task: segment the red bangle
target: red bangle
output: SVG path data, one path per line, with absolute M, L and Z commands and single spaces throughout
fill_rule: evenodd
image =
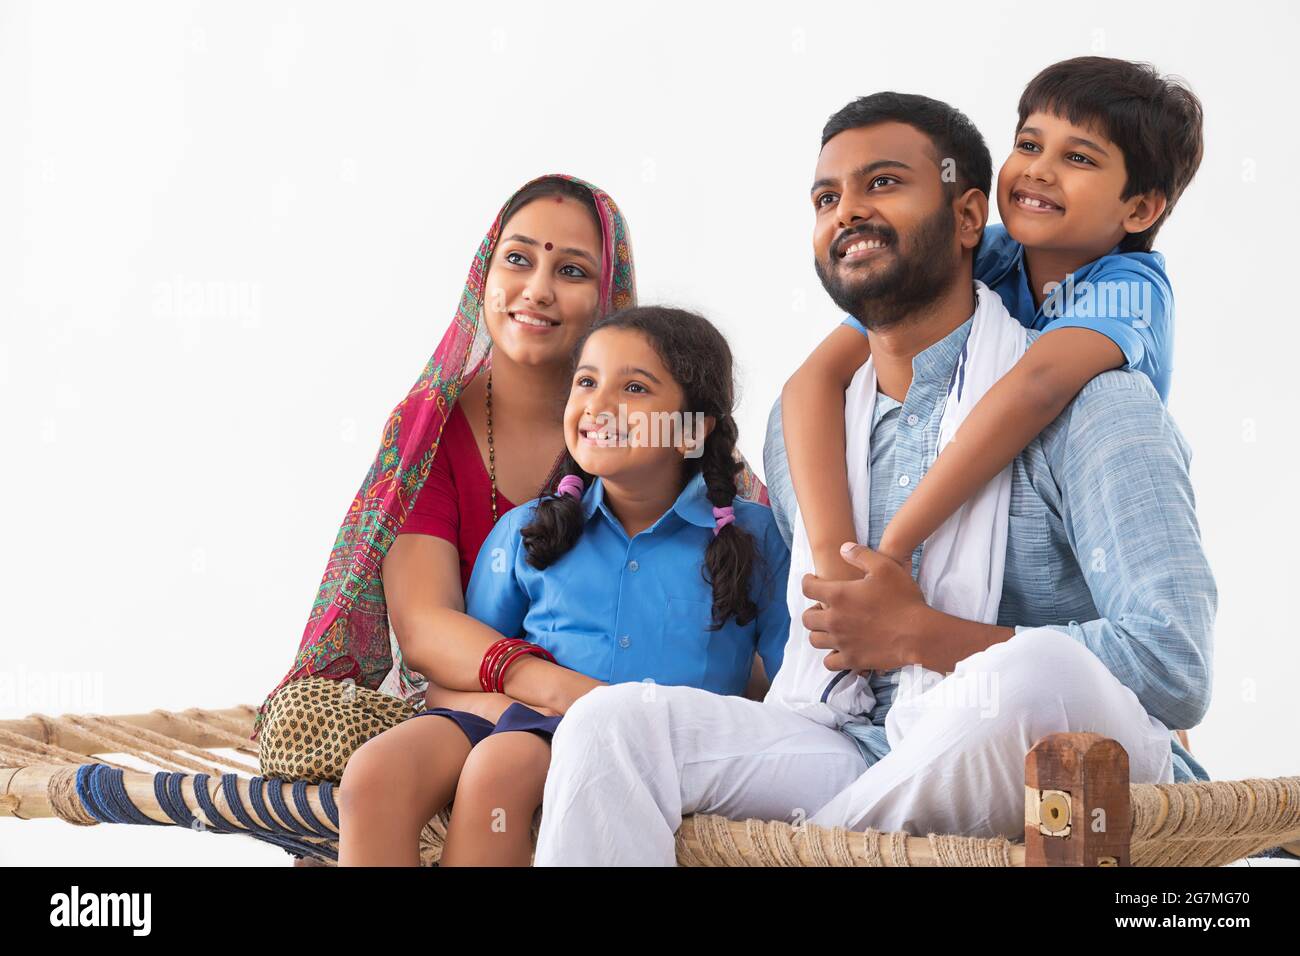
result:
M 504 693 L 504 676 L 508 667 L 521 657 L 526 655 L 537 656 L 552 663 L 556 663 L 552 654 L 538 645 L 529 643 L 526 647 L 521 648 L 516 652 L 511 652 L 502 663 L 496 685 L 499 691 Z
M 480 685 L 485 692 L 503 693 L 503 682 L 505 673 L 509 666 L 522 656 L 531 654 L 555 663 L 555 657 L 543 647 L 521 639 L 507 638 L 496 642 L 488 648 L 481 663 L 479 675 Z
M 491 677 L 500 656 L 508 647 L 512 646 L 514 639 L 502 639 L 491 645 L 485 653 L 480 669 L 480 685 L 485 692 L 491 692 Z
M 499 693 L 504 693 L 503 682 L 506 671 L 513 662 L 521 657 L 531 653 L 529 645 L 523 644 L 508 649 L 501 657 L 492 675 L 492 685 L 494 690 Z
M 516 646 L 528 643 L 516 638 L 503 638 L 491 644 L 485 652 L 480 665 L 479 674 L 480 686 L 484 692 L 493 692 L 492 677 L 503 654 L 510 649 Z

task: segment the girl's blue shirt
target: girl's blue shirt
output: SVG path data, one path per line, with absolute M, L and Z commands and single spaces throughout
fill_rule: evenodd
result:
M 756 650 L 770 680 L 780 667 L 791 624 L 785 598 L 790 557 L 769 507 L 737 497 L 733 504 L 736 525 L 755 537 L 756 557 L 749 592 L 759 611 L 755 619 L 742 627 L 732 615 L 720 629 L 712 632 L 712 588 L 705 579 L 704 557 L 716 524 L 702 475 L 696 474 L 658 521 L 630 539 L 604 500 L 602 480 L 595 478 L 581 500 L 584 528 L 573 548 L 543 571 L 530 566 L 519 530 L 533 519 L 538 498 L 518 506 L 500 517 L 479 553 L 466 594 L 466 612 L 505 636 L 522 636 L 552 652 L 559 664 L 607 683 L 638 681 L 692 686 L 722 694 L 744 694 Z

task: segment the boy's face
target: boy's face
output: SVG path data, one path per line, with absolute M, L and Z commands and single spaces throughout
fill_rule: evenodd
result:
M 999 172 L 997 191 L 999 213 L 1012 238 L 1029 248 L 1075 253 L 1089 260 L 1103 256 L 1132 229 L 1124 226 L 1140 197 L 1120 198 L 1127 180 L 1125 160 L 1119 147 L 1091 126 L 1077 126 L 1062 117 L 1042 111 L 1030 114 L 1016 134 L 1013 149 Z

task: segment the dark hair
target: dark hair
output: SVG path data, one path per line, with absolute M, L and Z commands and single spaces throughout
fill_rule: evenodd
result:
M 978 129 L 964 114 L 948 104 L 922 95 L 885 91 L 858 98 L 845 106 L 829 118 L 823 129 L 821 146 L 842 132 L 890 121 L 900 122 L 912 126 L 930 139 L 936 152 L 936 163 L 942 166 L 944 159 L 952 159 L 955 165 L 956 180 L 945 184 L 952 199 L 974 187 L 989 197 L 992 180 L 992 160 L 987 146 Z
M 738 431 L 733 412 L 735 396 L 732 353 L 723 335 L 701 315 L 680 309 L 656 306 L 641 306 L 615 311 L 596 321 L 575 347 L 575 363 L 587 338 L 604 328 L 629 329 L 641 333 L 652 346 L 684 393 L 685 411 L 715 418 L 715 425 L 706 438 L 701 455 L 683 460 L 682 487 L 702 471 L 709 501 L 716 507 L 732 506 L 737 491 L 736 478 L 743 464 L 736 454 Z M 709 630 L 717 630 L 733 615 L 740 626 L 754 620 L 758 610 L 749 593 L 750 576 L 758 553 L 753 536 L 732 521 L 715 534 L 707 548 L 701 573 L 713 590 L 713 620 Z M 533 520 L 520 531 L 530 564 L 541 569 L 555 562 L 573 547 L 583 527 L 580 500 L 554 493 L 561 478 L 571 473 L 580 476 L 586 486 L 592 479 L 565 450 L 547 480 Z
M 1083 56 L 1050 65 L 1033 78 L 1022 93 L 1018 106 L 1018 130 L 1032 112 L 1046 112 L 1061 116 L 1078 125 L 1095 125 L 1123 151 L 1127 177 L 1121 200 L 1153 190 L 1164 195 L 1167 205 L 1160 217 L 1144 232 L 1126 235 L 1120 244 L 1121 251 L 1150 251 L 1157 232 L 1198 169 L 1203 155 L 1203 110 L 1201 102 L 1180 79 L 1160 76 L 1151 64 L 1097 56 Z
M 505 226 L 516 213 L 529 203 L 537 199 L 556 196 L 564 196 L 578 200 L 585 205 L 597 227 L 598 234 L 601 230 L 601 224 L 595 200 L 590 190 L 575 182 L 555 176 L 544 176 L 532 182 L 520 190 L 508 203 L 503 213 L 500 228 L 503 233 Z

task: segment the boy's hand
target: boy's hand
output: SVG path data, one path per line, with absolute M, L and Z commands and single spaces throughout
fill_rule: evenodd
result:
M 887 526 L 877 546 L 876 552 L 888 558 L 911 573 L 911 552 L 897 545 L 892 539 Z M 857 542 L 845 542 L 841 547 L 841 551 L 852 548 Z

